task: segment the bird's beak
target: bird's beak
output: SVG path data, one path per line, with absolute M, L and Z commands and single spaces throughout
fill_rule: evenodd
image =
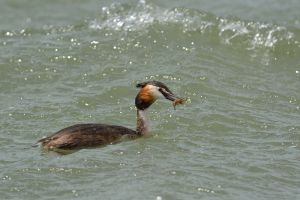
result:
M 174 110 L 176 106 L 176 105 L 181 104 L 183 104 L 186 100 L 187 99 L 183 98 L 177 96 L 171 92 L 164 89 L 165 88 L 160 88 L 160 90 L 159 90 L 163 95 L 165 98 L 173 102 Z
M 160 92 L 162 93 L 165 98 L 171 101 L 175 101 L 176 100 L 176 96 L 171 92 L 164 90 L 166 89 L 160 88 Z

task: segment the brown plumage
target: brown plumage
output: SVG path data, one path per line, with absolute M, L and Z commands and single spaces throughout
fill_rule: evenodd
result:
M 176 97 L 163 83 L 156 81 L 150 81 L 138 84 L 137 85 L 138 88 L 141 88 L 135 100 L 135 104 L 137 108 L 137 123 L 136 130 L 132 130 L 128 128 L 120 126 L 112 125 L 91 123 L 89 124 L 79 124 L 68 127 L 61 130 L 48 137 L 39 140 L 37 143 L 40 143 L 45 150 L 52 150 L 56 151 L 61 150 L 78 150 L 84 148 L 91 148 L 109 144 L 117 143 L 125 138 L 130 139 L 134 139 L 142 136 L 148 133 L 148 125 L 145 114 L 145 110 L 152 104 L 158 99 L 156 98 L 163 97 L 173 102 L 173 105 L 182 104 L 183 103 L 182 98 Z
M 126 135 L 136 136 L 140 135 L 136 131 L 120 126 L 109 125 L 101 124 L 78 124 L 63 129 L 59 131 L 48 137 L 42 139 L 37 142 L 42 144 L 43 148 L 50 150 L 54 148 L 69 150 L 79 149 L 84 148 L 90 148 L 99 146 L 109 144 L 115 143 L 119 141 Z

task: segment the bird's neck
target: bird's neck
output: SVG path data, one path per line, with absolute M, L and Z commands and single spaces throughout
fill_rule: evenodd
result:
M 139 110 L 138 108 L 137 113 L 137 121 L 136 132 L 140 135 L 146 135 L 148 133 L 149 129 L 149 124 L 146 118 L 145 111 L 146 110 Z

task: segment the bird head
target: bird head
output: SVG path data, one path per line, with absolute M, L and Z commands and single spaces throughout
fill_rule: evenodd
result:
M 140 110 L 145 110 L 159 98 L 163 98 L 172 101 L 174 107 L 179 104 L 183 104 L 185 101 L 185 99 L 176 96 L 164 83 L 157 81 L 149 81 L 147 82 L 139 83 L 135 86 L 140 89 L 140 90 L 135 99 L 135 103 L 136 107 Z

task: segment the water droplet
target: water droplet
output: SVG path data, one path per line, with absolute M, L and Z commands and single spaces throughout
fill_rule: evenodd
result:
M 161 196 L 157 196 L 156 199 L 157 200 L 162 200 L 162 197 Z
M 99 44 L 99 42 L 97 41 L 92 41 L 91 44 Z
M 4 35 L 9 36 L 13 36 L 13 33 L 11 32 L 6 32 L 6 34 Z

